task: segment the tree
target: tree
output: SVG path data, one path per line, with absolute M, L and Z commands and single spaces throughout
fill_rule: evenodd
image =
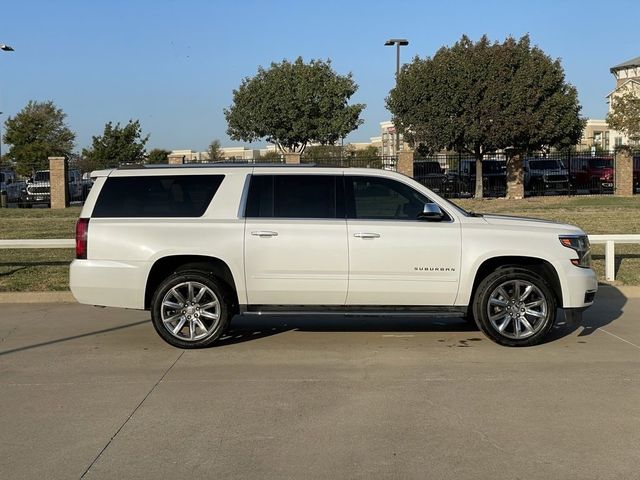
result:
M 358 88 L 351 75 L 339 75 L 331 69 L 331 61 L 312 60 L 307 64 L 299 57 L 295 62 L 272 63 L 269 69 L 260 68 L 255 76 L 244 79 L 238 89 L 233 91 L 233 104 L 224 113 L 228 123 L 228 133 L 232 139 L 249 142 L 264 139 L 277 145 L 282 153 L 293 152 L 302 153 L 308 143 L 333 144 L 363 123 L 359 116 L 366 105 L 360 104 L 348 105 L 348 101 Z
M 168 163 L 168 156 L 172 151 L 158 148 L 154 149 L 150 150 L 147 156 L 147 163 L 152 164 L 164 164 Z
M 66 114 L 51 101 L 42 102 L 31 101 L 14 117 L 9 117 L 5 123 L 5 129 L 4 142 L 11 147 L 6 154 L 7 160 L 15 162 L 16 170 L 23 175 L 29 175 L 35 170 L 48 168 L 48 156 L 69 156 L 74 147 L 75 133 L 71 131 L 65 122 Z
M 375 157 L 379 156 L 378 148 L 374 146 L 370 145 L 363 149 L 353 150 L 350 151 L 351 156 L 361 159 L 375 158 Z
M 150 135 L 143 137 L 139 120 L 130 120 L 125 126 L 121 127 L 119 122 L 115 126 L 110 122 L 106 123 L 102 136 L 92 136 L 92 147 L 88 149 L 83 149 L 83 154 L 88 165 L 95 169 L 115 167 L 121 164 L 134 163 L 143 161 L 146 153 L 145 147 Z
M 612 108 L 606 119 L 610 128 L 617 130 L 625 134 L 633 142 L 640 141 L 640 96 L 633 92 L 628 92 L 612 98 Z
M 309 146 L 305 149 L 304 154 L 304 158 L 312 162 L 314 160 L 323 160 L 331 158 L 341 158 L 343 155 L 343 150 L 340 146 L 332 145 L 316 145 L 312 146 Z
M 564 72 L 559 60 L 553 60 L 537 47 L 532 47 L 528 35 L 516 40 L 510 37 L 502 43 L 493 43 L 485 36 L 475 43 L 464 35 L 454 46 L 441 48 L 432 58 L 416 58 L 402 69 L 397 84 L 387 99 L 387 107 L 392 112 L 395 124 L 412 145 L 421 144 L 426 151 L 449 150 L 472 154 L 476 160 L 476 197 L 482 197 L 482 159 L 487 153 L 509 148 L 513 152 L 524 152 L 549 147 L 564 147 L 576 144 L 585 125 L 579 115 L 580 109 L 576 89 L 565 81 Z
M 211 162 L 219 162 L 224 160 L 224 153 L 221 147 L 221 143 L 218 139 L 214 139 L 210 144 L 207 150 L 210 163 Z

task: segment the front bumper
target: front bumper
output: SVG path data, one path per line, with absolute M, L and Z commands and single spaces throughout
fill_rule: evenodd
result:
M 598 284 L 596 275 L 592 269 L 576 267 L 569 263 L 564 269 L 561 282 L 563 297 L 563 303 L 562 307 L 566 309 L 587 308 L 593 304 L 598 288 Z

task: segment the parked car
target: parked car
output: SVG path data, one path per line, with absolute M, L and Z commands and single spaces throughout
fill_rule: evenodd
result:
M 570 180 L 572 190 L 577 192 L 585 190 L 591 193 L 613 193 L 614 189 L 614 162 L 613 157 L 598 156 L 584 156 L 582 157 L 575 157 L 570 159 Z
M 431 160 L 418 160 L 414 162 L 414 179 L 423 185 L 435 192 L 440 193 L 445 191 L 447 180 L 447 176 L 439 162 Z
M 30 207 L 35 204 L 45 204 L 50 206 L 50 170 L 41 170 L 35 172 L 34 176 L 28 180 L 24 189 L 23 189 L 20 201 L 23 206 Z M 92 184 L 91 180 L 84 180 L 79 170 L 71 169 L 68 172 L 68 179 L 69 197 L 70 201 L 80 201 L 86 198 Z
M 483 196 L 504 196 L 506 193 L 506 160 L 488 159 L 482 161 L 483 191 Z M 475 160 L 469 159 L 465 159 L 460 162 L 458 170 L 454 168 L 449 174 L 459 179 L 461 196 L 468 196 L 473 195 L 475 191 L 476 173 L 476 165 Z
M 578 227 L 543 221 L 466 212 L 409 177 L 384 170 L 294 166 L 188 165 L 180 166 L 152 166 L 94 172 L 95 182 L 76 225 L 76 258 L 70 266 L 70 287 L 77 301 L 85 304 L 149 310 L 157 334 L 176 348 L 207 347 L 222 338 L 233 314 L 329 313 L 426 314 L 458 313 L 477 325 L 491 339 L 506 346 L 526 346 L 542 342 L 555 324 L 557 308 L 564 308 L 567 319 L 578 322 L 581 311 L 592 304 L 597 290 L 597 279 L 590 267 L 589 237 Z
M 532 194 L 543 195 L 547 193 L 561 193 L 568 194 L 570 190 L 569 185 L 569 173 L 563 162 L 557 159 L 541 158 L 531 158 L 524 161 L 524 187 L 526 191 Z
M 5 192 L 7 196 L 7 202 L 16 202 L 20 199 L 21 191 L 25 187 L 26 183 L 23 181 L 18 180 L 16 173 L 12 170 L 2 170 L 0 173 L 0 193 Z

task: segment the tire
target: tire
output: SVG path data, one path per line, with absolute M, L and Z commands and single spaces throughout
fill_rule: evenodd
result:
M 533 270 L 511 266 L 494 271 L 482 280 L 478 286 L 473 301 L 473 312 L 477 325 L 487 337 L 499 344 L 512 347 L 531 346 L 541 343 L 555 323 L 557 303 L 551 288 L 545 279 Z
M 223 283 L 199 270 L 189 270 L 175 273 L 166 278 L 156 289 L 151 302 L 151 314 L 152 322 L 156 331 L 164 341 L 175 347 L 185 349 L 202 348 L 210 346 L 216 342 L 225 331 L 232 315 L 231 302 L 232 297 Z

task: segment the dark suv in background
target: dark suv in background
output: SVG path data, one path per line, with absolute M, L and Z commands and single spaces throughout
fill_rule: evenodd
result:
M 524 183 L 525 191 L 532 195 L 543 195 L 547 193 L 556 193 L 569 194 L 569 173 L 563 162 L 557 159 L 540 158 L 525 159 L 524 166 Z

